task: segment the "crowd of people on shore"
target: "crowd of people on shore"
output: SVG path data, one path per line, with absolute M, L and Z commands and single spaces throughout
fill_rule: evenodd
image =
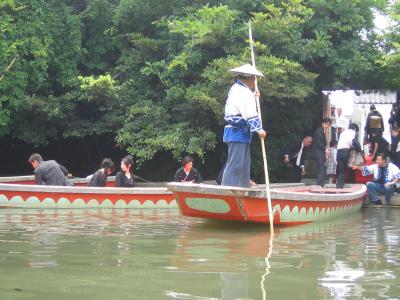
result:
M 368 153 L 364 153 L 358 140 L 359 127 L 354 122 L 348 125 L 342 114 L 341 108 L 336 109 L 338 114 L 334 114 L 335 107 L 331 110 L 333 118 L 323 118 L 321 125 L 315 132 L 313 137 L 307 136 L 300 141 L 288 143 L 283 151 L 282 158 L 286 172 L 286 181 L 291 182 L 300 182 L 301 176 L 305 174 L 303 149 L 312 146 L 311 156 L 315 162 L 317 179 L 316 184 L 324 188 L 327 176 L 330 184 L 336 182 L 336 188 L 343 189 L 346 177 L 349 182 L 354 182 L 354 171 L 359 171 L 363 177 L 372 175 L 373 179 L 367 182 L 368 194 L 372 203 L 380 205 L 379 194 L 385 195 L 385 203 L 390 204 L 393 193 L 400 190 L 400 140 L 398 124 L 396 119 L 398 115 L 392 113 L 389 122 L 391 126 L 391 144 L 383 138 L 384 124 L 382 116 L 376 109 L 375 105 L 372 104 L 366 120 L 364 144 L 368 149 Z M 370 165 L 365 165 L 366 160 L 370 161 Z M 327 138 L 330 137 L 330 142 L 328 147 Z

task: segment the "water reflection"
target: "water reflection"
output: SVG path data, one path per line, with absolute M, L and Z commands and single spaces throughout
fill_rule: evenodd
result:
M 350 297 L 360 298 L 368 296 L 372 298 L 382 297 L 389 298 L 397 297 L 398 293 L 399 273 L 398 274 L 399 241 L 398 236 L 400 232 L 395 224 L 399 221 L 400 213 L 395 209 L 378 209 L 372 208 L 362 212 L 363 221 L 352 228 L 345 230 L 351 234 L 336 240 L 337 249 L 334 254 L 334 260 L 330 263 L 330 267 L 320 279 L 321 284 L 329 289 L 330 295 L 336 299 L 345 299 Z
M 361 215 L 355 215 L 345 219 L 340 219 L 328 222 L 314 223 L 296 227 L 278 227 L 272 240 L 267 227 L 258 225 L 246 225 L 235 223 L 207 223 L 191 226 L 184 230 L 178 240 L 177 254 L 173 262 L 178 271 L 218 273 L 223 280 L 223 286 L 220 299 L 232 299 L 233 294 L 238 295 L 242 298 L 263 299 L 271 297 L 282 297 L 287 290 L 287 296 L 293 296 L 301 290 L 305 300 L 317 295 L 315 291 L 319 278 L 333 265 L 338 247 L 335 237 L 347 228 L 355 228 L 362 220 Z M 328 279 L 323 281 L 322 286 L 332 288 Z M 297 278 L 296 273 L 306 278 Z M 230 287 L 236 287 L 230 289 L 231 293 L 227 292 Z M 251 283 L 246 282 L 251 278 Z M 243 284 L 237 284 L 238 280 Z M 326 292 L 321 294 L 326 296 Z M 289 286 L 286 284 L 291 281 Z
M 2 209 L 0 213 L 0 295 L 1 299 L 14 299 L 17 292 L 29 298 L 46 299 L 70 299 L 75 296 L 85 295 L 85 299 L 135 299 L 135 295 L 141 295 L 140 299 L 318 299 L 372 298 L 387 297 L 396 298 L 399 294 L 400 210 L 370 209 L 346 218 L 294 227 L 279 227 L 275 229 L 275 236 L 271 237 L 267 226 L 225 222 L 214 222 L 180 217 L 177 210 L 32 210 Z

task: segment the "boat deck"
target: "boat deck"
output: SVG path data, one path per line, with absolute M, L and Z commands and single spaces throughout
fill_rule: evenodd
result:
M 342 189 L 338 189 L 334 187 L 328 187 L 322 188 L 318 186 L 303 186 L 289 187 L 275 188 L 274 191 L 279 192 L 289 192 L 287 191 L 299 193 L 326 194 L 344 194 L 353 193 L 359 190 L 361 186 L 357 185 L 352 185 L 354 186 L 346 186 L 346 187 Z

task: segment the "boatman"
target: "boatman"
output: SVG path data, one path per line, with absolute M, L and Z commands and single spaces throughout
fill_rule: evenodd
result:
M 253 133 L 257 132 L 260 138 L 266 138 L 266 133 L 262 127 L 261 122 L 256 105 L 256 96 L 259 96 L 259 91 L 254 91 L 256 76 L 264 76 L 258 70 L 249 64 L 248 64 L 229 70 L 236 74 L 236 81 L 230 89 L 227 98 L 225 108 L 225 120 L 227 124 L 224 129 L 223 142 L 227 143 L 228 147 L 228 156 L 225 169 L 223 175 L 221 185 L 226 186 L 234 186 L 247 188 L 250 187 L 250 145 Z

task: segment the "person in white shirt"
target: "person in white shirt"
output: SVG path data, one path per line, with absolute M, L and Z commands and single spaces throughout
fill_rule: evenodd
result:
M 347 129 L 348 129 L 348 123 L 346 119 L 343 115 L 342 112 L 342 108 L 338 107 L 336 111 L 335 122 L 337 129 L 337 139 L 341 138 L 340 137 L 341 132 L 342 132 Z
M 359 129 L 357 124 L 351 123 L 348 129 L 344 130 L 341 134 L 338 142 L 337 151 L 337 175 L 336 188 L 342 189 L 344 185 L 345 175 L 347 168 L 351 150 L 354 149 L 357 151 L 361 151 L 361 147 L 356 138 L 356 134 L 358 133 Z
M 386 155 L 382 154 L 378 154 L 376 164 L 371 165 L 367 166 L 352 166 L 353 170 L 357 169 L 361 171 L 363 176 L 368 176 L 373 174 L 374 180 L 367 182 L 367 187 L 368 193 L 370 200 L 373 204 L 382 204 L 379 195 L 381 194 L 385 195 L 386 204 L 391 205 L 391 198 L 394 192 L 394 187 L 400 180 L 400 169 L 396 165 L 387 162 Z

